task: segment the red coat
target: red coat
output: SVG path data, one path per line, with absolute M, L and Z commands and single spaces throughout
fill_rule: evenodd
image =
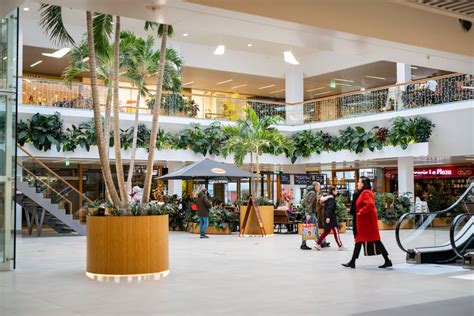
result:
M 378 225 L 378 221 L 373 192 L 370 190 L 363 190 L 359 196 L 356 203 L 356 225 L 357 229 L 356 242 L 368 242 L 380 240 L 380 237 Z

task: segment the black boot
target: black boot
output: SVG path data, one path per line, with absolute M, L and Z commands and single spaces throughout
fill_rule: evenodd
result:
M 342 266 L 349 268 L 355 269 L 355 261 L 352 260 L 347 263 L 342 264 Z
M 385 268 L 392 267 L 393 265 L 391 261 L 388 256 L 388 254 L 384 255 L 383 256 L 385 261 L 383 265 L 379 266 L 379 268 Z

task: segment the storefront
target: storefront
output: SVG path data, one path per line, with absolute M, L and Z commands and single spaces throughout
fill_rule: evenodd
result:
M 468 178 L 474 175 L 474 167 L 470 166 L 438 166 L 434 167 L 414 168 L 415 190 L 415 196 L 423 197 L 432 192 L 441 192 L 452 197 L 457 197 L 463 193 L 468 184 Z M 397 182 L 398 176 L 397 169 L 384 169 L 385 185 L 385 192 L 394 192 L 398 191 Z

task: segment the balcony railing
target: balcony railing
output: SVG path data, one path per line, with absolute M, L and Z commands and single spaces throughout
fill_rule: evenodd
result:
M 474 99 L 474 76 L 460 74 L 448 75 L 377 88 L 364 91 L 359 91 L 292 104 L 267 100 L 236 98 L 203 94 L 176 94 L 164 93 L 160 115 L 175 116 L 181 116 L 205 119 L 214 119 L 234 121 L 245 116 L 243 109 L 250 107 L 254 109 L 258 116 L 281 116 L 283 124 L 292 125 L 333 120 L 343 118 L 422 107 L 458 101 Z M 67 85 L 60 81 L 31 78 L 23 78 L 22 91 L 22 104 L 28 104 L 62 108 L 91 109 L 92 101 L 90 85 L 85 83 L 74 83 Z M 120 87 L 120 97 L 121 111 L 127 113 L 135 113 L 138 89 L 129 87 Z M 151 114 L 153 106 L 153 98 L 141 98 L 139 109 L 140 114 Z M 99 86 L 99 100 L 103 111 L 105 110 L 108 88 L 104 86 Z

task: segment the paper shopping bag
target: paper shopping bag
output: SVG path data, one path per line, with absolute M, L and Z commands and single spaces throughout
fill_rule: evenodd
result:
M 302 227 L 302 240 L 315 240 L 317 237 L 317 232 L 316 225 L 314 224 L 303 224 Z

